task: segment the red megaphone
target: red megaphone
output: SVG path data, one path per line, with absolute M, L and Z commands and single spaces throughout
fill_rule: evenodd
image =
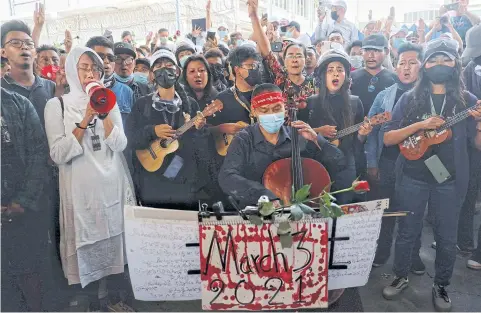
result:
M 116 97 L 113 91 L 107 88 L 103 87 L 100 83 L 96 82 L 92 82 L 86 85 L 86 91 L 90 97 L 90 104 L 94 110 L 99 113 L 99 118 L 103 120 L 114 107 L 116 103 Z
M 49 65 L 44 67 L 41 69 L 41 76 L 44 78 L 54 81 L 56 80 L 56 74 L 60 69 L 60 67 L 58 66 L 53 65 Z

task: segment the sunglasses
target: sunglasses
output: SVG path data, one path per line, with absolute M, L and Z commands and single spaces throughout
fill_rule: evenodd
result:
M 375 86 L 379 80 L 379 79 L 377 76 L 373 76 L 370 81 L 368 88 L 368 92 L 372 93 L 373 92 L 377 89 L 376 88 Z
M 99 56 L 103 61 L 108 60 L 110 62 L 115 62 L 117 60 L 117 56 L 116 56 L 112 54 L 97 53 Z

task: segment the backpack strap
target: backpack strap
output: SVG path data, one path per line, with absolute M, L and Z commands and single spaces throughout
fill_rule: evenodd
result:
M 62 118 L 64 118 L 64 102 L 62 97 L 58 97 L 59 100 L 61 105 L 62 114 Z

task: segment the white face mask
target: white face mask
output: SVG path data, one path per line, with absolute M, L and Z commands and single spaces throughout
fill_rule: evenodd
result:
M 481 77 L 481 65 L 477 65 L 474 70 L 475 74 L 480 77 Z
M 363 67 L 363 57 L 358 55 L 354 55 L 356 56 L 350 56 L 350 61 L 353 68 L 358 69 Z

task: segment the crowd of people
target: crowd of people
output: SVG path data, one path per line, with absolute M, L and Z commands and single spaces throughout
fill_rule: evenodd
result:
M 348 7 L 344 0 L 334 0 L 330 8 L 317 10 L 319 24 L 310 36 L 296 21 L 275 20 L 258 13 L 258 0 L 247 0 L 252 31 L 248 39 L 213 22 L 209 0 L 206 9 L 206 31 L 195 27 L 187 36 L 171 35 L 167 29 L 149 33 L 143 46 L 135 43 L 131 32 L 125 31 L 116 43 L 110 32 L 90 38 L 84 45 L 73 46 L 70 31 L 66 31 L 65 50 L 38 42 L 46 18 L 42 5 L 36 10 L 33 31 L 20 19 L 1 24 L 1 137 L 2 311 L 65 310 L 63 300 L 70 311 L 132 311 L 132 293 L 127 273 L 123 216 L 124 204 L 181 210 L 198 210 L 198 202 L 211 204 L 221 200 L 228 209 L 230 195 L 241 207 L 255 204 L 262 195 L 274 200 L 278 197 L 261 182 L 266 168 L 276 160 L 292 156 L 292 137 L 297 134 L 301 156 L 319 161 L 328 171 L 335 190 L 347 189 L 358 176 L 369 180 L 372 190 L 364 197 L 347 192 L 338 197 L 338 203 L 390 198 L 390 211 L 411 211 L 406 217 L 395 218 L 383 218 L 373 268 L 387 263 L 394 243 L 394 280 L 383 289 L 383 296 L 391 301 L 409 286 L 409 272 L 422 276 L 426 269 L 419 252 L 425 213 L 434 230 L 436 255 L 432 299 L 436 311 L 449 311 L 452 306 L 448 291 L 457 253 L 470 255 L 466 267 L 481 271 L 481 230 L 472 229 L 481 183 L 481 19 L 467 10 L 468 0 L 460 0 L 454 8 L 441 7 L 440 16 L 430 26 L 420 20 L 416 31 L 394 27 L 394 16 L 382 21 L 371 21 L 361 31 L 344 17 Z M 416 159 L 407 157 L 401 151 L 406 140 L 437 134 L 448 131 L 448 139 L 434 144 Z M 88 91 L 92 83 L 99 83 L 116 95 L 116 105 L 106 114 L 100 114 Z M 297 121 L 286 120 L 286 98 L 292 98 L 298 108 Z M 384 123 L 376 124 L 370 121 L 387 112 L 392 117 Z

